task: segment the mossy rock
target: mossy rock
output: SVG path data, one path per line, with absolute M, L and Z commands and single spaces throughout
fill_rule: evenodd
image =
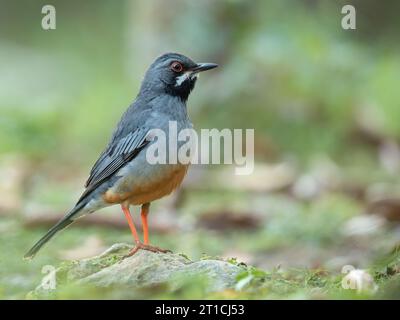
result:
M 207 286 L 206 290 L 210 292 L 217 292 L 234 287 L 238 274 L 243 271 L 242 267 L 226 261 L 215 259 L 208 259 L 193 261 L 181 254 L 165 253 L 154 253 L 149 251 L 141 250 L 131 257 L 124 258 L 131 246 L 124 244 L 115 244 L 99 256 L 81 260 L 64 262 L 55 271 L 56 287 L 50 290 L 44 281 L 32 292 L 27 297 L 32 298 L 44 298 L 55 294 L 60 287 L 73 285 L 106 288 L 142 289 L 167 284 L 173 291 L 183 282 L 180 280 L 186 280 L 202 278 Z

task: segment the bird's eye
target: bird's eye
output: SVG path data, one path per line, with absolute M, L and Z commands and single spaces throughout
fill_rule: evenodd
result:
M 172 63 L 170 67 L 173 71 L 178 73 L 183 71 L 183 65 L 179 62 L 176 61 Z

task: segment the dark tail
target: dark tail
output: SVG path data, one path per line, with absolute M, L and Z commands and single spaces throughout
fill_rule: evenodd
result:
M 24 256 L 24 259 L 32 259 L 41 248 L 45 244 L 58 232 L 65 228 L 76 220 L 72 218 L 84 207 L 84 204 L 80 204 L 75 207 L 55 225 L 29 250 Z

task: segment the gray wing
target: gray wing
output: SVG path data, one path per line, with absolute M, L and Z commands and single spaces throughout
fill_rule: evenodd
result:
M 100 156 L 94 165 L 90 173 L 90 175 L 85 185 L 86 189 L 78 201 L 78 204 L 80 202 L 103 182 L 115 173 L 122 167 L 136 157 L 136 156 L 150 141 L 146 139 L 149 129 L 142 127 L 117 140 L 113 140 L 112 142 Z

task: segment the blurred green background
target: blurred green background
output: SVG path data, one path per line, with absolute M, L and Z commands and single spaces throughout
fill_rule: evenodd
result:
M 54 240 L 30 263 L 21 260 L 24 253 L 44 231 L 72 206 L 81 192 L 89 170 L 104 146 L 121 114 L 134 99 L 145 71 L 156 56 L 169 51 L 180 52 L 198 61 L 217 62 L 221 68 L 202 76 L 189 100 L 189 113 L 196 128 L 254 128 L 256 167 L 253 176 L 235 177 L 231 166 L 194 166 L 179 193 L 154 204 L 150 222 L 153 243 L 198 259 L 203 255 L 233 257 L 265 270 L 279 267 L 284 271 L 299 268 L 306 270 L 325 269 L 338 274 L 346 263 L 366 270 L 395 248 L 400 239 L 400 120 L 399 1 L 353 1 L 252 1 L 236 0 L 212 1 L 8 1 L 0 0 L 0 298 L 22 298 L 40 281 L 42 265 L 94 255 L 115 242 L 131 242 L 131 236 L 118 207 L 112 208 L 70 228 Z M 57 14 L 57 30 L 41 29 L 41 7 L 46 4 L 54 4 Z M 344 4 L 354 4 L 357 14 L 357 30 L 343 30 L 341 9 Z M 278 297 L 309 297 L 302 287 L 295 286 L 278 293 Z M 378 275 L 382 281 L 398 277 L 398 271 L 393 274 Z M 265 291 L 259 298 L 269 297 Z

